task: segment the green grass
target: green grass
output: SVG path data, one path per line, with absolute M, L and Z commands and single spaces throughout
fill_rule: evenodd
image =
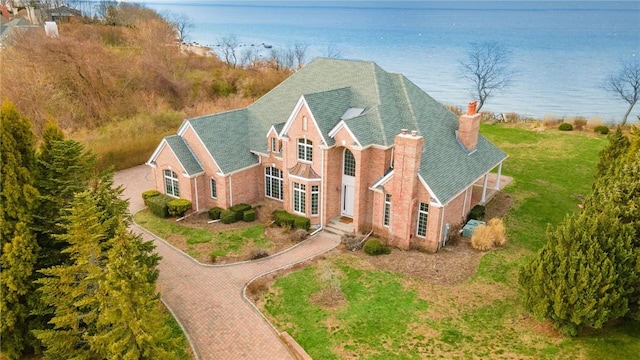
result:
M 547 227 L 557 225 L 567 213 L 578 211 L 579 200 L 576 195 L 586 195 L 590 190 L 599 150 L 607 143 L 606 137 L 554 131 L 538 132 L 496 125 L 481 127 L 482 133 L 511 156 L 503 165 L 503 173 L 513 177 L 514 181 L 504 191 L 514 197 L 514 204 L 504 218 L 509 240 L 508 247 L 486 254 L 482 259 L 477 273 L 465 283 L 456 285 L 438 285 L 392 273 L 369 270 L 349 255 L 332 255 L 324 261 L 341 271 L 340 287 L 345 297 L 344 303 L 336 308 L 321 308 L 310 299 L 323 288 L 323 277 L 318 275 L 320 267 L 316 266 L 292 273 L 276 281 L 268 298 L 265 308 L 267 315 L 280 330 L 286 330 L 316 359 L 359 358 L 363 359 L 474 358 L 594 359 L 607 358 L 635 358 L 640 351 L 640 322 L 631 321 L 571 338 L 559 336 L 545 323 L 536 322 L 522 307 L 517 280 L 518 270 L 545 244 Z
M 199 229 L 182 225 L 173 219 L 163 219 L 155 216 L 146 209 L 135 214 L 134 219 L 138 224 L 159 236 L 172 242 L 185 242 L 187 246 L 186 254 L 196 258 L 202 254 L 196 249 L 194 245 L 201 244 L 210 244 L 210 251 L 217 256 L 240 255 L 247 247 L 269 249 L 275 246 L 264 234 L 264 227 L 261 225 L 253 225 L 241 228 L 223 231 L 219 231 Z
M 182 329 L 178 323 L 164 305 L 161 305 L 160 310 L 164 318 L 165 325 L 170 329 L 171 337 L 172 339 L 176 339 L 178 346 L 178 348 L 175 354 L 178 359 L 189 360 L 193 359 L 192 350 Z

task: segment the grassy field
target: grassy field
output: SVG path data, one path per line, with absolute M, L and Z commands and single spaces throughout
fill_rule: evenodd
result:
M 506 247 L 487 253 L 482 259 L 476 274 L 462 283 L 451 285 L 436 284 L 394 273 L 377 270 L 351 254 L 333 254 L 313 266 L 278 279 L 264 300 L 265 313 L 279 330 L 289 332 L 308 352 L 314 359 L 356 359 L 482 358 L 589 359 L 611 358 L 620 359 L 636 358 L 640 351 L 640 322 L 612 323 L 604 329 L 592 331 L 575 338 L 562 337 L 546 322 L 537 322 L 522 306 L 517 280 L 518 269 L 545 244 L 547 227 L 556 225 L 567 213 L 578 211 L 579 196 L 589 193 L 599 150 L 606 144 L 606 137 L 582 133 L 563 133 L 553 130 L 536 132 L 525 129 L 494 125 L 482 127 L 481 132 L 510 155 L 503 168 L 505 174 L 513 177 L 514 181 L 504 190 L 514 198 L 514 204 L 504 218 L 507 227 L 509 243 Z

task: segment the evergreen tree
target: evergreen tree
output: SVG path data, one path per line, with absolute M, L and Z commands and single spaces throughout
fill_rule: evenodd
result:
M 34 331 L 35 335 L 46 346 L 45 359 L 90 359 L 99 358 L 97 354 L 91 347 L 89 341 L 96 332 L 96 324 L 99 308 L 96 298 L 100 282 L 103 278 L 103 270 L 104 263 L 103 244 L 106 239 L 106 226 L 99 221 L 103 215 L 90 192 L 86 191 L 76 195 L 69 215 L 65 216 L 63 226 L 65 233 L 55 236 L 69 245 L 62 252 L 69 255 L 70 263 L 66 265 L 58 265 L 39 271 L 47 276 L 36 281 L 41 285 L 40 292 L 44 301 L 54 308 L 55 313 L 50 322 L 54 328 Z
M 634 230 L 627 224 L 623 224 L 613 215 L 612 206 L 607 206 L 598 212 L 590 213 L 584 212 L 577 216 L 568 216 L 555 230 L 550 232 L 548 241 L 535 259 L 521 269 L 519 283 L 524 289 L 525 306 L 538 318 L 549 318 L 556 327 L 565 334 L 574 335 L 583 327 L 600 328 L 607 321 L 624 316 L 629 311 L 629 299 L 638 280 L 638 274 L 634 271 L 638 260 L 637 255 L 631 245 Z
M 36 185 L 40 195 L 38 208 L 35 215 L 37 238 L 41 249 L 38 264 L 38 268 L 50 267 L 62 263 L 64 259 L 61 255 L 61 251 L 65 244 L 55 240 L 53 235 L 62 233 L 61 222 L 63 209 L 69 208 L 75 194 L 85 190 L 95 167 L 95 158 L 90 152 L 85 151 L 84 146 L 73 140 L 65 140 L 63 134 L 54 123 L 48 123 L 45 127 L 38 157 L 36 170 L 37 178 Z
M 170 330 L 163 324 L 163 320 L 158 314 L 159 301 L 155 286 L 157 275 L 156 267 L 159 260 L 158 256 L 152 253 L 153 245 L 127 231 L 127 223 L 121 220 L 114 237 L 110 242 L 104 279 L 100 281 L 100 290 L 96 296 L 101 305 L 97 321 L 97 334 L 91 340 L 96 349 L 104 358 L 131 359 L 170 359 L 175 357 L 174 351 L 177 345 L 169 336 Z
M 29 331 L 31 321 L 29 304 L 32 300 L 34 286 L 32 282 L 38 250 L 37 243 L 31 229 L 33 222 L 32 214 L 38 194 L 35 188 L 32 172 L 34 167 L 34 137 L 28 120 L 20 116 L 12 104 L 4 101 L 0 111 L 0 142 L 2 150 L 0 164 L 0 248 L 2 252 L 0 259 L 1 263 L 0 282 L 0 305 L 1 321 L 0 326 L 1 348 L 4 355 L 10 359 L 18 358 L 31 347 L 37 345 Z
M 624 159 L 623 159 L 628 150 L 630 145 L 630 141 L 622 132 L 621 127 L 617 127 L 616 131 L 609 136 L 609 143 L 599 152 L 599 160 L 596 166 L 596 172 L 595 177 L 598 179 L 605 177 L 611 172 L 615 170 Z

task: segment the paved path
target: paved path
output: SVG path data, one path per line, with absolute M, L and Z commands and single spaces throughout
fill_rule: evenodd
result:
M 145 238 L 154 240 L 157 252 L 163 257 L 159 265 L 160 275 L 158 281 L 158 287 L 163 299 L 185 330 L 199 359 L 295 359 L 273 328 L 243 295 L 244 286 L 252 279 L 258 276 L 308 259 L 330 250 L 339 245 L 339 238 L 334 235 L 322 233 L 283 253 L 259 260 L 240 264 L 223 266 L 212 266 L 202 265 L 162 240 L 137 227 L 133 227 Z M 114 178 L 115 183 L 125 186 L 124 197 L 130 199 L 130 211 L 135 212 L 145 207 L 140 196 L 143 191 L 153 188 L 153 182 L 148 166 L 140 166 L 117 172 Z

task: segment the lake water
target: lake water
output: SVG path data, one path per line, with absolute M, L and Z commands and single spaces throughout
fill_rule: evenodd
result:
M 469 84 L 460 77 L 460 63 L 472 43 L 496 41 L 511 52 L 512 67 L 515 72 L 511 85 L 486 103 L 484 110 L 496 112 L 512 112 L 539 117 L 546 115 L 600 117 L 607 122 L 620 119 L 629 104 L 602 89 L 608 75 L 615 74 L 621 69 L 621 62 L 640 57 L 640 2 L 585 1 L 581 2 L 461 1 L 442 2 L 420 1 L 406 2 L 366 1 L 230 2 L 223 3 L 208 1 L 182 2 L 146 2 L 145 5 L 162 13 L 175 12 L 186 14 L 195 26 L 190 30 L 189 40 L 208 45 L 216 45 L 220 38 L 233 34 L 245 45 L 266 43 L 276 48 L 285 48 L 296 43 L 308 44 L 308 58 L 326 55 L 328 47 L 339 50 L 342 58 L 374 61 L 387 71 L 401 73 L 442 103 L 463 106 L 470 100 Z M 640 112 L 639 103 L 629 117 L 634 120 Z M 262 49 L 265 57 L 269 50 Z

